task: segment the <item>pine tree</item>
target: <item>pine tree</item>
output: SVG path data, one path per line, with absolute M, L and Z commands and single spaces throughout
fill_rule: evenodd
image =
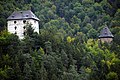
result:
M 31 68 L 28 64 L 27 61 L 24 65 L 23 75 L 23 79 L 26 80 L 32 80 L 32 77 L 31 72 L 32 74 Z

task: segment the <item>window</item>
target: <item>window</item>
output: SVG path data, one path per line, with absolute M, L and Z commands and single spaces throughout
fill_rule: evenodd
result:
M 14 26 L 15 30 L 17 29 L 16 25 L 15 28 Z
M 21 14 L 24 12 L 20 11 Z
M 26 14 L 26 18 L 27 17 L 30 15 Z
M 25 26 L 22 28 L 25 29 Z
M 26 20 L 23 20 L 24 25 L 26 22 Z
M 23 34 L 25 37 L 25 32 Z
M 14 25 L 15 24 L 18 22 L 14 21 Z

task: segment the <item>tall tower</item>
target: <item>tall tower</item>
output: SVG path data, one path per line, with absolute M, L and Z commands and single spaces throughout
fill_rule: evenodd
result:
M 31 10 L 26 10 L 28 11 L 16 11 L 11 14 L 7 19 L 7 26 L 8 32 L 15 34 L 21 39 L 23 39 L 25 34 L 25 31 L 26 27 L 25 29 L 26 24 L 31 24 L 31 25 L 34 30 L 34 32 L 40 33 L 39 32 L 39 20 Z

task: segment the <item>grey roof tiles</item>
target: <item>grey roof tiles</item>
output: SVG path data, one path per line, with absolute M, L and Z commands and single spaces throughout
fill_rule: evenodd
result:
M 113 38 L 114 37 L 110 31 L 108 27 L 105 27 L 101 30 L 99 38 Z
M 32 14 L 34 13 L 30 10 L 26 10 L 28 11 L 15 11 L 6 19 L 9 20 L 14 20 L 27 19 L 34 19 L 39 21 L 39 19 L 34 15 L 36 14 Z

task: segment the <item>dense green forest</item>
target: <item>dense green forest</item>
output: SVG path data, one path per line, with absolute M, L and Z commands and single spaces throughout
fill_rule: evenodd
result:
M 0 80 L 120 80 L 120 0 L 0 0 Z M 32 25 L 27 25 L 27 34 L 23 40 L 19 40 L 17 35 L 8 33 L 6 29 L 7 25 L 7 18 L 11 13 L 15 11 L 19 11 L 20 10 L 31 10 L 40 20 L 39 25 L 40 23 L 40 34 L 35 33 L 31 26 Z M 106 26 L 108 26 L 114 36 L 113 42 L 109 43 L 101 43 L 98 39 L 101 29 Z

